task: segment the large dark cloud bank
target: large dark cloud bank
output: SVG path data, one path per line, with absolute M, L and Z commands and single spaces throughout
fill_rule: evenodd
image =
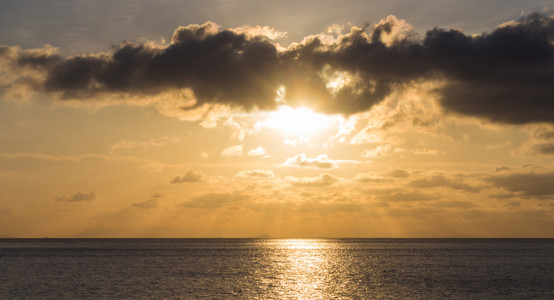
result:
M 309 104 L 317 110 L 329 113 L 351 114 L 367 110 L 395 90 L 425 79 L 443 79 L 445 83 L 437 91 L 441 103 L 446 110 L 505 123 L 554 122 L 554 17 L 535 13 L 498 27 L 490 32 L 471 36 L 454 29 L 447 30 L 437 28 L 427 31 L 422 41 L 408 34 L 393 36 L 399 21 L 395 18 L 388 18 L 370 29 L 354 28 L 334 41 L 327 41 L 321 36 L 312 36 L 283 49 L 266 36 L 247 34 L 232 29 L 220 30 L 212 23 L 179 27 L 174 33 L 170 43 L 162 45 L 149 42 L 139 43 L 123 43 L 111 52 L 65 57 L 47 49 L 21 50 L 16 47 L 0 46 L 0 63 L 4 62 L 4 73 L 18 78 L 5 82 L 21 84 L 33 90 L 58 95 L 61 99 L 93 101 L 107 95 L 123 94 L 137 96 L 149 96 L 173 89 L 188 88 L 193 91 L 198 105 L 206 103 L 223 103 L 248 109 L 273 109 L 276 105 L 276 90 L 283 86 L 286 92 L 285 101 L 291 105 Z M 345 72 L 357 78 L 334 92 L 326 86 L 327 82 L 321 74 L 330 70 L 334 72 Z M 0 89 L 8 90 L 5 83 Z

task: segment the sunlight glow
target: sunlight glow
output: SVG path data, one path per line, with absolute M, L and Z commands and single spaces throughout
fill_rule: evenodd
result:
M 350 82 L 350 78 L 346 75 L 338 73 L 334 76 L 335 77 L 330 78 L 326 85 L 326 88 L 330 90 L 332 93 L 336 94 L 336 93 Z
M 336 94 L 343 88 L 351 84 L 354 79 L 353 75 L 349 74 L 348 72 L 342 71 L 334 70 L 329 66 L 325 66 L 319 74 L 326 83 L 326 87 L 332 94 Z
M 292 108 L 288 106 L 281 106 L 279 110 L 270 114 L 270 118 L 266 120 L 266 126 L 272 128 L 277 129 L 289 134 L 301 136 L 305 136 L 316 133 L 318 131 L 322 130 L 332 122 L 332 117 L 316 113 L 309 109 L 304 107 L 298 108 Z

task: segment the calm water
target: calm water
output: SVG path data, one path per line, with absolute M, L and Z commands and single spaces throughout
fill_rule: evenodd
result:
M 50 239 L 27 240 L 8 239 L 0 241 L 0 299 L 230 299 L 453 299 L 554 299 L 554 239 L 305 239 L 295 240 L 261 239 Z

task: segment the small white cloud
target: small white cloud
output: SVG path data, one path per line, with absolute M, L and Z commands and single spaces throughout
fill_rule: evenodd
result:
M 221 153 L 221 156 L 241 156 L 242 154 L 243 149 L 242 145 L 236 145 L 234 146 L 228 147 L 224 149 Z
M 287 137 L 283 140 L 284 145 L 296 146 L 298 142 L 296 139 L 290 139 Z
M 248 155 L 251 156 L 262 156 L 266 154 L 266 149 L 265 149 L 261 146 L 258 147 L 253 149 L 248 152 Z

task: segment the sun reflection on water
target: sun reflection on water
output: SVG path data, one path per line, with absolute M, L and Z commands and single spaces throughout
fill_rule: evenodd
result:
M 323 240 L 301 239 L 288 239 L 284 240 L 273 240 L 270 242 L 276 250 L 273 257 L 273 268 L 279 283 L 278 296 L 287 299 L 321 299 L 325 298 L 326 281 L 328 269 L 328 262 L 326 252 L 330 245 Z
M 277 240 L 277 243 L 284 249 L 319 249 L 324 248 L 324 241 L 319 240 L 303 239 L 286 239 L 284 240 Z

